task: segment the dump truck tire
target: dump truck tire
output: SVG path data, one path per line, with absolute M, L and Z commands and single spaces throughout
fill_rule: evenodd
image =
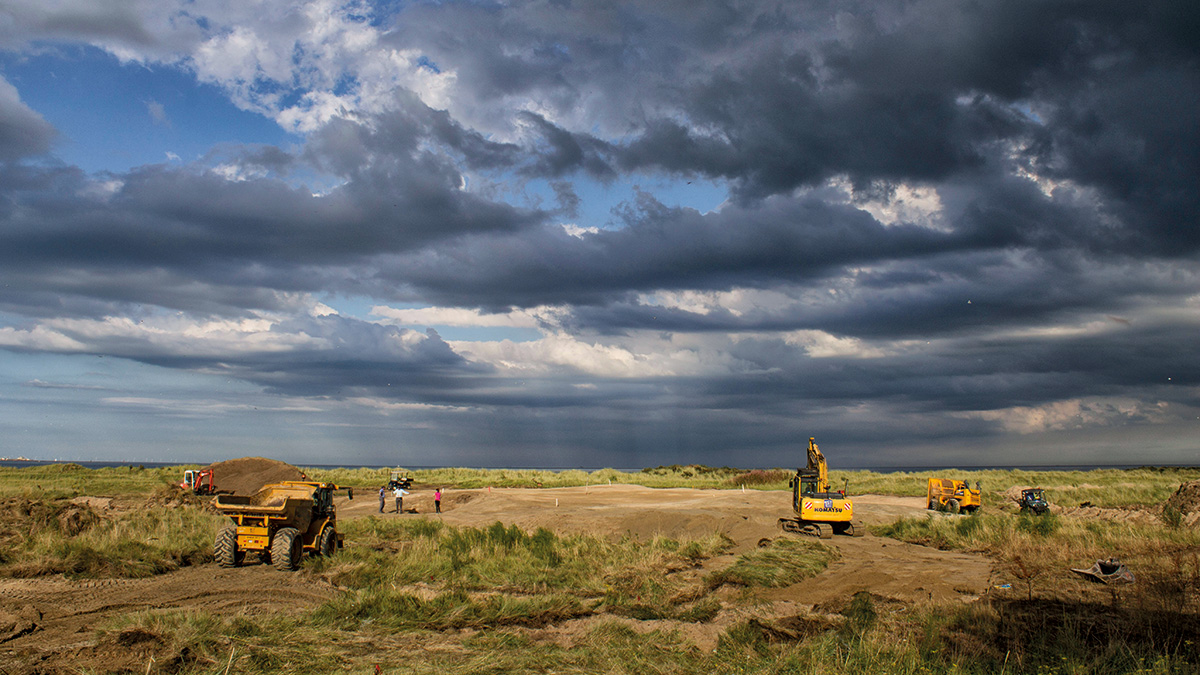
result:
M 214 549 L 214 557 L 220 567 L 231 568 L 239 565 L 243 556 L 239 554 L 237 547 L 237 534 L 235 528 L 224 528 L 218 532 L 215 540 Z
M 949 513 L 956 514 L 960 513 L 960 502 L 956 499 L 950 499 L 947 504 Z
M 317 549 L 318 554 L 326 557 L 331 556 L 336 552 L 337 546 L 337 539 L 336 532 L 333 526 L 327 526 L 321 533 Z
M 299 532 L 295 528 L 285 527 L 277 531 L 271 545 L 271 558 L 273 566 L 277 569 L 283 571 L 291 571 L 297 569 L 302 552 L 302 543 L 299 538 Z

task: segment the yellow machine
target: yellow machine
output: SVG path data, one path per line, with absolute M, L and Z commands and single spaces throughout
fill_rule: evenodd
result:
M 928 478 L 927 503 L 929 509 L 954 513 L 965 512 L 974 512 L 982 506 L 982 494 L 978 481 L 975 489 L 971 489 L 966 481 L 940 478 Z
M 264 562 L 269 561 L 279 570 L 296 570 L 305 551 L 318 555 L 332 555 L 342 544 L 341 535 L 337 533 L 333 494 L 340 487 L 334 484 L 305 481 L 287 481 L 264 486 L 251 496 L 218 495 L 212 503 L 233 521 L 217 534 L 214 546 L 214 556 L 221 567 L 234 567 L 241 564 L 247 552 L 257 552 Z
M 844 491 L 835 492 L 830 489 L 826 460 L 815 442 L 815 438 L 809 438 L 806 469 L 799 469 L 790 482 L 793 493 L 793 508 L 796 518 L 779 518 L 779 525 L 785 531 L 826 538 L 830 538 L 834 533 L 855 536 L 864 536 L 865 528 L 860 521 L 854 521 L 853 502 L 846 496 Z

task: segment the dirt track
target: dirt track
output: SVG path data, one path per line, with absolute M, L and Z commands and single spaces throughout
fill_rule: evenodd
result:
M 722 531 L 735 542 L 734 554 L 754 548 L 761 539 L 782 536 L 775 521 L 790 510 L 790 495 L 780 491 L 660 489 L 623 485 L 604 485 L 584 488 L 449 490 L 444 494 L 442 515 L 433 514 L 432 490 L 417 490 L 404 501 L 405 508 L 418 513 L 393 514 L 393 499 L 385 501 L 388 512 L 379 517 L 377 496 L 360 493 L 354 501 L 338 500 L 339 517 L 439 518 L 452 525 L 485 526 L 497 521 L 530 529 L 544 527 L 558 533 L 586 533 L 621 536 L 689 538 Z M 317 605 L 337 592 L 332 586 L 303 575 L 282 573 L 261 564 L 226 571 L 211 563 L 148 579 L 77 581 L 55 578 L 0 580 L 0 667 L 8 660 L 26 663 L 43 655 L 96 650 L 91 629 L 101 620 L 136 611 L 160 608 L 182 608 L 251 613 L 287 611 Z M 993 565 L 983 556 L 946 552 L 868 535 L 862 538 L 836 537 L 826 542 L 839 548 L 843 556 L 819 577 L 765 593 L 762 599 L 773 605 L 775 616 L 788 616 L 807 609 L 829 609 L 863 589 L 881 598 L 908 603 L 970 601 L 987 590 Z M 886 523 L 902 515 L 924 515 L 923 499 L 862 495 L 854 497 L 858 517 L 870 524 Z M 711 567 L 730 563 L 733 554 L 709 562 Z M 714 633 L 721 623 L 701 630 Z
M 541 526 L 559 533 L 578 532 L 647 538 L 659 535 L 674 538 L 701 537 L 718 530 L 735 541 L 734 554 L 752 550 L 761 539 L 782 536 L 776 520 L 790 512 L 790 494 L 781 491 L 733 490 L 657 489 L 626 485 L 603 485 L 586 488 L 447 491 L 444 496 L 442 517 L 448 524 L 482 526 L 498 521 L 531 529 Z M 851 596 L 860 589 L 899 602 L 943 602 L 975 599 L 988 588 L 992 565 L 984 556 L 947 552 L 870 535 L 860 538 L 838 536 L 822 542 L 838 547 L 843 556 L 818 578 L 773 592 L 770 599 L 808 608 Z M 925 516 L 924 499 L 875 495 L 853 496 L 857 516 L 869 525 L 889 523 L 901 516 Z M 419 513 L 399 516 L 385 512 L 384 517 L 434 517 L 431 492 L 420 491 L 405 499 L 404 506 Z M 339 506 L 340 512 L 364 515 L 378 512 L 378 500 L 356 500 Z

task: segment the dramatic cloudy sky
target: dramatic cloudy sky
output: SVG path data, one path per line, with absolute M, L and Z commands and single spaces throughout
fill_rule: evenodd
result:
M 863 0 L 585 1 L 0 0 L 0 456 L 198 462 L 252 454 L 305 463 L 646 467 L 665 463 L 791 466 L 814 435 L 835 466 L 1200 463 L 1200 6 L 1194 1 Z

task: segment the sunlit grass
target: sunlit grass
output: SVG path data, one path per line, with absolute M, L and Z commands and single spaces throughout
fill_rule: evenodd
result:
M 63 516 L 72 514 L 72 510 L 51 504 L 38 511 L 35 519 L 9 520 L 12 528 L 27 528 L 27 536 L 7 537 L 4 553 L 0 557 L 0 575 L 24 577 L 61 573 L 73 576 L 98 577 L 145 577 L 212 560 L 213 535 L 223 518 L 200 509 L 157 507 L 132 511 L 110 518 L 99 518 L 85 510 L 73 512 L 87 514 L 89 518 L 64 521 Z
M 178 483 L 182 478 L 183 470 L 195 466 L 165 467 L 152 467 L 130 466 L 89 468 L 73 463 L 56 464 L 22 467 L 0 466 L 0 497 L 18 496 L 36 498 L 59 498 L 83 495 L 101 495 L 110 496 L 151 494 L 166 485 Z
M 307 569 L 353 591 L 335 601 L 319 615 L 324 621 L 352 621 L 438 628 L 506 624 L 538 624 L 567 617 L 609 612 L 625 615 L 655 615 L 706 620 L 716 610 L 712 603 L 697 605 L 705 593 L 699 578 L 681 578 L 676 574 L 728 549 L 732 542 L 718 534 L 686 542 L 659 537 L 646 542 L 587 535 L 560 536 L 542 528 L 531 532 L 497 523 L 485 528 L 456 528 L 429 521 L 401 521 L 367 518 L 346 523 L 346 536 L 356 544 L 331 560 L 312 560 Z
M 951 469 L 917 472 L 830 471 L 830 481 L 834 489 L 847 489 L 851 495 L 865 493 L 924 497 L 929 476 L 958 478 L 983 485 L 985 509 L 1010 503 L 1003 493 L 1012 487 L 1044 487 L 1051 502 L 1064 506 L 1132 507 L 1161 504 L 1184 482 L 1200 479 L 1200 468 L 1145 468 L 1077 471 L 969 470 Z M 407 471 L 420 486 L 466 489 L 492 487 L 553 488 L 608 484 L 632 484 L 655 488 L 737 489 L 786 490 L 794 468 L 748 470 L 697 465 L 672 465 L 625 473 L 614 469 L 549 471 L 526 469 L 447 468 Z M 87 495 L 123 496 L 148 495 L 178 482 L 186 466 L 153 468 L 125 467 L 86 468 L 73 463 L 17 468 L 0 466 L 0 497 L 59 498 Z M 359 488 L 374 489 L 387 482 L 392 469 L 339 469 L 303 468 L 310 478 Z
M 808 540 L 780 537 L 771 542 L 768 546 L 740 555 L 733 564 L 709 575 L 708 584 L 713 587 L 728 584 L 750 587 L 783 587 L 817 575 L 839 556 L 837 549 Z

